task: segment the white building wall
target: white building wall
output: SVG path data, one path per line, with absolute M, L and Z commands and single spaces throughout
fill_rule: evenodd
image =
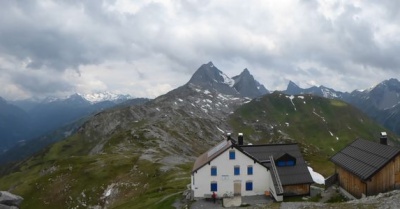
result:
M 239 151 L 235 148 L 230 148 L 212 161 L 201 168 L 196 172 L 192 174 L 192 178 L 191 187 L 194 193 L 194 198 L 202 198 L 206 194 L 212 194 L 210 185 L 214 180 L 218 185 L 217 195 L 222 196 L 225 194 L 233 194 L 234 190 L 234 181 L 241 181 L 241 196 L 263 195 L 265 191 L 269 191 L 270 184 L 274 184 L 269 182 L 270 178 L 270 174 L 267 169 Z M 253 182 L 253 191 L 246 191 L 246 181 L 250 180 Z M 240 165 L 240 175 L 234 176 L 234 168 L 236 165 Z M 211 176 L 211 166 L 217 166 L 217 176 Z M 229 150 L 235 150 L 235 159 L 230 161 L 229 157 Z M 249 165 L 253 165 L 253 175 L 247 175 L 247 168 Z

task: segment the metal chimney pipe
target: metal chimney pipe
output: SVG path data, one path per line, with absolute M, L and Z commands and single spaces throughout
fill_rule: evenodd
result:
M 380 137 L 380 144 L 387 145 L 388 145 L 387 138 L 387 133 L 385 132 L 381 132 Z
M 238 143 L 239 145 L 243 145 L 243 133 L 239 133 L 238 136 Z

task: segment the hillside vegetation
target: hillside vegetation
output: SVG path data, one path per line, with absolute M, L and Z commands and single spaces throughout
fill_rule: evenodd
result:
M 331 174 L 333 166 L 327 163 L 328 157 L 359 136 L 368 139 L 377 138 L 380 131 L 385 130 L 374 123 L 354 108 L 340 101 L 308 96 L 291 97 L 276 93 L 253 100 L 237 108 L 245 101 L 187 87 L 184 87 L 143 105 L 120 108 L 103 112 L 90 119 L 72 136 L 49 147 L 38 154 L 8 169 L 8 174 L 0 178 L 0 190 L 9 190 L 25 198 L 21 208 L 171 208 L 174 202 L 182 197 L 182 192 L 190 182 L 190 172 L 196 156 L 205 151 L 222 139 L 222 130 L 235 133 L 244 132 L 246 142 L 257 143 L 299 142 L 306 158 L 317 171 L 325 175 Z
M 276 92 L 267 96 L 253 100 L 249 103 L 238 108 L 230 118 L 230 123 L 235 130 L 244 132 L 245 137 L 247 135 L 251 143 L 267 143 L 294 142 L 300 143 L 304 155 L 314 168 L 325 176 L 332 174 L 334 168 L 328 159 L 335 153 L 354 140 L 359 137 L 369 140 L 379 141 L 379 136 L 381 131 L 387 131 L 386 129 L 378 125 L 357 109 L 342 101 L 338 100 L 328 99 L 311 95 L 290 96 Z M 397 141 L 396 135 L 389 133 L 389 138 Z

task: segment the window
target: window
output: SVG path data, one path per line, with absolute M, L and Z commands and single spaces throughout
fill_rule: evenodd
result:
M 285 161 L 278 161 L 277 164 L 278 167 L 282 167 L 286 165 Z
M 230 160 L 234 160 L 235 158 L 235 151 L 234 150 L 230 150 L 229 153 L 229 158 Z
M 215 193 L 218 189 L 218 187 L 217 182 L 211 182 L 210 187 L 211 191 L 215 191 Z
M 212 166 L 211 169 L 211 176 L 217 176 L 217 167 L 216 166 Z
M 240 166 L 234 166 L 234 175 L 240 175 Z
M 280 167 L 291 166 L 295 166 L 296 164 L 296 158 L 291 155 L 287 153 L 284 154 L 277 159 L 276 160 L 276 166 Z
M 253 182 L 251 181 L 247 181 L 246 184 L 246 191 L 252 191 L 253 189 Z
M 295 164 L 296 163 L 292 160 L 290 160 L 286 162 L 286 165 L 289 166 L 294 166 Z
M 295 166 L 295 161 L 293 160 L 290 160 L 286 161 L 278 161 L 277 164 L 278 167 L 293 166 Z
M 247 174 L 249 175 L 253 175 L 253 165 L 252 167 L 251 165 L 247 167 Z

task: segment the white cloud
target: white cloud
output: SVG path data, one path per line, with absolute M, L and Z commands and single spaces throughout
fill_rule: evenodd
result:
M 67 94 L 77 92 L 87 93 L 104 90 L 131 94 L 135 96 L 154 97 L 184 84 L 201 64 L 213 61 L 216 66 L 230 76 L 238 75 L 245 67 L 269 89 L 285 89 L 288 80 L 292 80 L 301 86 L 313 81 L 319 84 L 337 89 L 350 91 L 356 88 L 365 88 L 390 77 L 396 77 L 400 63 L 397 57 L 400 47 L 400 16 L 396 9 L 400 4 L 393 1 L 376 2 L 372 1 L 339 1 L 324 0 L 315 2 L 298 0 L 271 1 L 251 0 L 244 3 L 236 0 L 204 1 L 191 0 L 183 1 L 141 0 L 137 1 L 117 0 L 100 3 L 88 1 L 5 1 L 0 9 L 0 79 L 4 88 L 0 89 L 0 95 L 10 99 L 23 97 Z M 33 85 L 29 80 L 35 81 L 38 85 Z

